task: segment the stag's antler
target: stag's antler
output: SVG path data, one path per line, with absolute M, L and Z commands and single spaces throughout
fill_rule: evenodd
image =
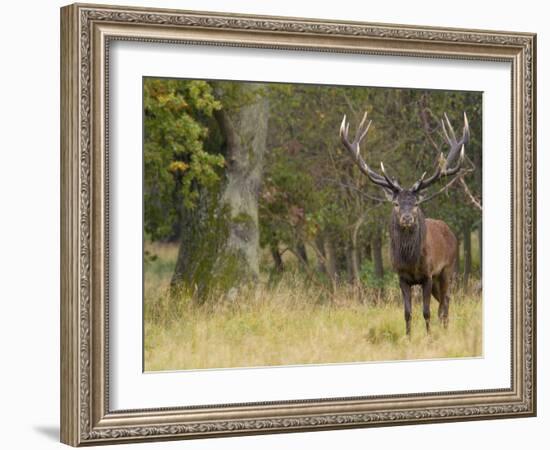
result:
M 424 173 L 418 181 L 412 186 L 411 191 L 415 192 L 419 192 L 427 188 L 441 178 L 454 175 L 460 170 L 465 157 L 464 150 L 464 146 L 469 142 L 470 134 L 468 120 L 465 112 L 464 115 L 464 124 L 462 137 L 458 142 L 454 130 L 446 114 L 441 121 L 442 128 L 445 139 L 450 148 L 446 159 L 441 152 L 437 163 L 437 167 L 433 175 L 425 180 L 426 173 Z M 450 166 L 459 154 L 457 164 L 453 167 Z
M 374 183 L 395 193 L 399 192 L 401 188 L 396 180 L 389 177 L 386 173 L 383 165 L 381 162 L 381 168 L 383 176 L 377 173 L 369 167 L 362 157 L 360 151 L 360 142 L 366 137 L 372 121 L 367 121 L 367 113 L 366 111 L 357 129 L 353 142 L 349 142 L 348 136 L 349 132 L 349 123 L 346 119 L 346 115 L 344 115 L 340 129 L 340 137 L 344 146 L 352 156 L 352 158 L 363 173 Z

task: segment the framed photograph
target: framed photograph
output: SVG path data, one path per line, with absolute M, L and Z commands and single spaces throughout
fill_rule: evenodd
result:
M 535 142 L 536 35 L 529 33 L 456 29 L 75 4 L 61 8 L 61 233 L 61 441 L 69 445 L 83 445 L 534 416 L 536 412 L 536 172 Z

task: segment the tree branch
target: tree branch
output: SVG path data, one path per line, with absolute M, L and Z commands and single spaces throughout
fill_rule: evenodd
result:
M 362 196 L 366 198 L 377 202 L 382 203 L 386 201 L 386 199 L 374 196 L 370 194 L 368 194 L 360 189 L 350 184 L 341 182 L 341 181 L 333 179 L 326 179 L 326 182 L 327 181 L 340 186 L 341 187 L 353 190 L 360 194 Z
M 422 198 L 421 202 L 425 202 L 446 191 L 464 175 L 460 173 L 459 173 L 448 182 L 447 184 L 437 191 L 426 197 Z
M 482 208 L 481 201 L 477 199 L 474 197 L 462 176 L 460 178 L 460 182 L 462 186 L 465 193 L 469 199 L 472 204 L 482 212 Z

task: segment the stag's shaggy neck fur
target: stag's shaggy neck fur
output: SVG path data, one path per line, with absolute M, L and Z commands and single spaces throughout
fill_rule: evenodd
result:
M 402 228 L 399 223 L 399 216 L 397 212 L 393 211 L 392 215 L 390 233 L 392 262 L 395 268 L 416 267 L 420 261 L 422 253 L 422 249 L 426 234 L 426 226 L 425 217 L 419 208 L 415 225 L 409 229 Z

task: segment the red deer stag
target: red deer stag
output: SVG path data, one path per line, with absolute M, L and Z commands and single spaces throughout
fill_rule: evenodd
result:
M 360 143 L 366 136 L 372 121 L 367 122 L 366 112 L 351 143 L 348 138 L 349 124 L 344 116 L 340 130 L 341 141 L 361 171 L 365 175 L 375 184 L 383 188 L 387 199 L 395 204 L 391 214 L 390 236 L 390 246 L 392 266 L 398 276 L 403 297 L 406 332 L 410 336 L 411 322 L 411 286 L 422 285 L 423 313 L 428 334 L 430 330 L 430 300 L 432 294 L 439 302 L 438 316 L 446 329 L 448 324 L 449 302 L 448 291 L 458 252 L 457 239 L 447 224 L 440 220 L 426 218 L 418 205 L 434 196 L 423 197 L 424 191 L 439 179 L 458 174 L 464 160 L 464 146 L 469 140 L 469 126 L 465 113 L 462 139 L 458 140 L 447 116 L 441 122 L 446 141 L 450 148 L 446 159 L 441 153 L 434 174 L 427 178 L 425 173 L 408 189 L 402 188 L 396 180 L 388 175 L 381 162 L 381 174 L 371 169 L 363 159 L 360 152 Z M 459 160 L 451 167 L 457 156 Z

